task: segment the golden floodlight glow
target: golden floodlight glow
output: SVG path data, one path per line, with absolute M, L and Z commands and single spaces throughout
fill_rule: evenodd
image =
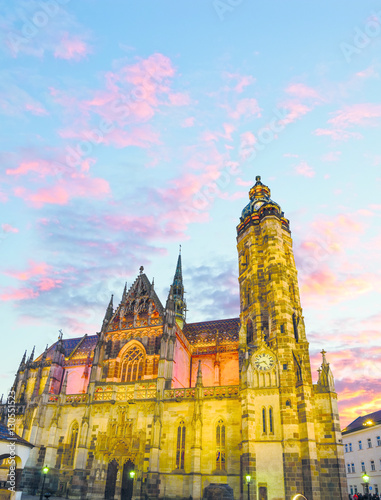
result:
M 299 493 L 300 494 L 296 494 L 292 499 L 293 500 L 298 500 L 296 499 L 301 498 L 307 500 L 308 500 L 304 495 Z
M 372 420 L 368 420 L 362 424 L 365 426 L 369 426 L 374 425 L 374 422 Z

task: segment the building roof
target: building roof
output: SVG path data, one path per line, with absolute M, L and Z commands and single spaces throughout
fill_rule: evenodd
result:
M 219 335 L 218 340 L 220 344 L 234 342 L 238 342 L 239 338 L 240 318 L 227 319 L 186 324 L 184 326 L 183 332 L 191 345 L 212 345 L 216 344 L 217 338 L 217 331 Z
M 12 430 L 6 425 L 2 423 L 0 423 L 0 441 L 15 442 L 18 444 L 26 446 L 33 448 L 34 446 L 23 438 L 19 436 Z
M 83 358 L 86 360 L 89 354 L 91 354 L 98 340 L 98 336 L 96 335 L 89 336 L 85 335 L 84 337 L 72 338 L 66 339 L 62 339 L 63 347 L 65 351 L 65 357 L 67 358 L 73 355 L 74 359 Z M 53 358 L 55 349 L 58 341 L 49 347 L 47 352 L 46 359 L 51 361 Z M 34 361 L 36 362 L 40 361 L 43 354 L 42 354 Z
M 359 417 L 349 424 L 342 432 L 343 435 L 372 426 L 372 425 L 381 423 L 381 410 L 374 412 L 364 416 Z

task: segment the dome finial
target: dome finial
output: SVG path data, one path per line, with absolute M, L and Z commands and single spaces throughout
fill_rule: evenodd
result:
M 261 176 L 257 175 L 255 179 L 257 182 L 261 181 Z

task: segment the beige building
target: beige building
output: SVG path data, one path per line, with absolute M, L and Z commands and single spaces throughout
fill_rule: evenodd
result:
M 369 478 L 368 485 L 370 493 L 381 493 L 381 411 L 378 411 L 358 418 L 351 423 L 342 431 L 344 448 L 344 455 L 348 487 L 348 493 L 352 494 L 357 493 L 364 493 L 367 486 L 363 478 L 365 473 Z
M 240 317 L 195 323 L 186 322 L 183 280 L 180 255 L 173 281 L 164 308 L 142 267 L 130 290 L 125 289 L 116 309 L 111 299 L 99 334 L 73 339 L 60 339 L 36 359 L 23 357 L 14 385 L 18 407 L 17 431 L 35 445 L 23 477 L 25 491 L 36 492 L 40 489 L 41 466 L 49 465 L 48 487 L 57 494 L 71 498 L 111 499 L 150 498 L 177 499 L 248 498 L 248 486 L 244 476 L 250 475 L 250 500 L 290 500 L 299 492 L 311 500 L 347 498 L 343 452 L 333 377 L 324 353 L 317 383 L 312 382 L 309 353 L 300 299 L 289 224 L 278 204 L 271 200 L 269 188 L 257 177 L 237 228 L 237 241 L 241 306 Z

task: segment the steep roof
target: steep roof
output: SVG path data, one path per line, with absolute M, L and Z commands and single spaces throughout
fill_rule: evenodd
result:
M 0 441 L 15 442 L 18 444 L 27 446 L 31 448 L 35 447 L 34 446 L 23 438 L 19 436 L 12 430 L 6 425 L 2 423 L 0 423 Z
M 378 411 L 374 412 L 364 416 L 359 417 L 352 422 L 344 429 L 343 428 L 342 434 L 346 434 L 352 432 L 368 427 L 374 424 L 381 424 L 381 410 Z M 371 421 L 373 423 L 367 423 Z
M 201 345 L 212 345 L 216 343 L 216 336 L 218 331 L 219 337 L 219 343 L 234 342 L 238 342 L 239 337 L 240 319 L 238 318 L 227 319 L 185 324 L 184 327 L 183 332 L 192 346 Z
M 90 336 L 86 335 L 85 336 L 76 338 L 62 339 L 63 347 L 65 351 L 65 357 L 66 359 L 72 356 L 72 359 L 87 359 L 88 355 L 92 352 L 96 344 L 98 339 L 98 335 L 94 335 Z M 57 341 L 48 348 L 46 359 L 48 361 L 52 361 L 54 354 L 58 341 Z M 40 361 L 43 355 L 42 353 L 35 361 L 36 362 Z

